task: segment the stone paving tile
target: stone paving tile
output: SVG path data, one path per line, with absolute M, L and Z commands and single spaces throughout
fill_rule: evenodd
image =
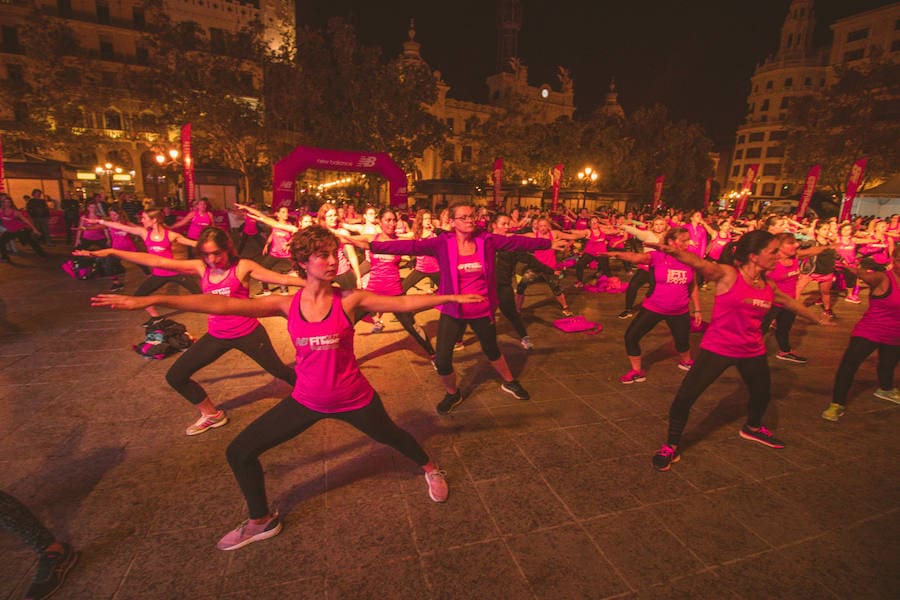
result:
M 515 562 L 506 546 L 501 541 L 490 541 L 484 543 L 448 549 L 423 558 L 426 572 L 433 586 L 433 598 L 440 600 L 459 600 L 464 599 L 481 600 L 485 598 L 512 599 L 533 597 L 524 574 Z M 486 577 L 486 571 L 490 576 Z
M 384 563 L 373 569 L 352 570 L 348 569 L 326 578 L 326 597 L 330 600 L 347 600 L 368 599 L 377 600 L 392 599 L 401 600 L 405 599 L 414 600 L 432 597 L 421 562 L 417 558 Z M 439 581 L 431 584 L 442 585 Z M 307 597 L 298 595 L 293 597 Z
M 477 491 L 482 498 L 492 517 L 504 534 L 529 532 L 537 529 L 555 526 L 572 521 L 571 516 L 549 487 L 543 481 L 534 478 L 525 473 L 516 473 L 497 479 L 479 482 L 475 484 Z

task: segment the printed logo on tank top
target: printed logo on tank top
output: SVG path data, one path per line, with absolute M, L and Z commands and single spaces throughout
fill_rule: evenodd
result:
M 224 287 L 222 288 L 208 290 L 206 293 L 217 295 L 227 296 L 231 297 L 231 291 L 232 291 L 230 287 Z
M 371 256 L 378 261 L 389 262 L 393 261 L 395 259 L 396 255 L 381 254 L 375 254 Z
M 167 247 L 162 245 L 157 245 L 153 244 L 148 246 L 148 252 L 152 253 L 155 252 L 163 252 L 167 250 Z
M 483 265 L 478 261 L 473 262 L 461 263 L 458 264 L 458 270 L 468 273 L 475 273 L 483 271 Z
M 763 308 L 767 310 L 771 308 L 771 301 L 766 300 L 762 299 L 752 298 L 748 298 L 743 301 L 748 302 L 753 306 L 757 308 Z
M 688 284 L 688 272 L 684 270 L 667 269 L 666 282 L 668 284 Z
M 294 342 L 296 347 L 309 347 L 309 349 L 315 351 L 332 350 L 338 348 L 340 341 L 340 333 L 336 333 L 326 335 L 303 337 L 295 338 Z

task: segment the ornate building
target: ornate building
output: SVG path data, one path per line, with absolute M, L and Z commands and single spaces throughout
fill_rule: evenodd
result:
M 751 91 L 748 97 L 746 117 L 738 129 L 726 189 L 733 191 L 741 188 L 748 165 L 760 164 L 758 175 L 751 191 L 752 196 L 767 198 L 785 197 L 799 193 L 802 181 L 789 178 L 784 172 L 785 154 L 783 145 L 786 135 L 783 125 L 792 98 L 819 92 L 832 83 L 838 66 L 854 66 L 876 57 L 887 57 L 893 60 L 900 60 L 900 3 L 853 15 L 832 24 L 833 42 L 830 47 L 813 48 L 813 34 L 816 23 L 813 0 L 792 0 L 782 28 L 778 51 L 757 66 L 751 79 Z

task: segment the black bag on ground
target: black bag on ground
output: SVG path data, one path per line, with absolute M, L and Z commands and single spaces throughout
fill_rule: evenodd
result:
M 162 359 L 189 348 L 193 343 L 193 338 L 186 330 L 185 325 L 169 319 L 159 317 L 148 320 L 144 325 L 146 331 L 144 340 L 133 347 L 136 353 L 147 358 Z

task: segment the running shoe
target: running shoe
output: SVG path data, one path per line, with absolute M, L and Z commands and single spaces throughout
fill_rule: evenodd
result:
M 371 333 L 379 333 L 383 332 L 384 328 L 384 323 L 380 321 L 375 321 Z
M 741 429 L 739 433 L 740 437 L 752 441 L 756 442 L 771 448 L 780 449 L 784 448 L 785 444 L 780 440 L 776 438 L 772 435 L 771 431 L 764 427 L 761 427 L 755 431 L 745 424 Z
M 689 359 L 685 361 L 681 361 L 677 364 L 678 368 L 684 371 L 690 371 L 693 366 L 694 362 L 693 360 Z
M 461 341 L 454 343 L 453 349 L 454 353 L 456 351 L 462 350 L 465 348 L 465 344 Z
M 262 297 L 270 296 L 272 293 L 270 290 L 266 289 L 261 289 L 260 291 L 255 294 L 254 295 L 255 298 Z
M 874 393 L 874 397 L 881 399 L 900 404 L 900 391 L 896 388 L 889 390 L 878 388 Z
M 830 310 L 823 310 L 823 316 L 827 317 L 829 319 L 836 319 L 835 315 L 833 311 L 829 309 Z
M 194 423 L 186 429 L 186 435 L 191 436 L 198 435 L 208 430 L 208 429 L 217 428 L 227 424 L 228 420 L 227 414 L 223 410 L 219 410 L 215 415 L 203 415 Z
M 845 406 L 837 403 L 830 403 L 827 409 L 822 413 L 822 417 L 827 420 L 834 422 L 837 422 L 841 416 L 843 416 L 845 412 Z
M 247 520 L 220 539 L 217 545 L 218 549 L 226 551 L 235 550 L 255 542 L 264 540 L 275 536 L 282 530 L 283 526 L 280 519 L 277 511 L 272 517 L 261 523 L 255 523 L 251 520 Z
M 109 289 L 110 292 L 119 292 L 124 290 L 124 286 L 121 282 L 115 281 L 114 281 Z
M 584 283 L 580 281 L 576 281 L 574 284 L 574 287 L 579 289 L 584 287 Z
M 777 359 L 800 364 L 804 364 L 808 362 L 807 358 L 797 355 L 792 352 L 779 352 L 775 355 Z
M 567 307 L 561 308 L 561 312 L 564 317 L 571 317 L 575 314 Z
M 450 413 L 462 400 L 460 391 L 458 389 L 457 392 L 452 394 L 450 393 L 446 393 L 444 399 L 437 404 L 436 410 L 438 414 L 444 416 Z
M 527 350 L 531 350 L 535 347 L 534 346 L 528 335 L 522 337 L 520 341 L 520 343 L 523 348 Z
M 862 302 L 861 301 L 857 295 L 849 295 L 844 298 L 846 302 L 854 304 L 859 304 Z
M 47 598 L 61 587 L 67 574 L 76 563 L 79 555 L 69 544 L 63 543 L 63 551 L 46 551 L 41 554 L 38 564 L 36 575 L 25 596 L 26 600 L 36 600 Z
M 633 316 L 633 312 L 629 309 L 626 309 L 619 313 L 617 317 L 620 319 L 627 319 Z
M 636 370 L 632 369 L 624 375 L 619 378 L 620 382 L 624 384 L 632 384 L 638 382 L 646 382 L 646 372 L 642 370 Z
M 501 389 L 520 400 L 530 400 L 530 395 L 521 385 L 516 379 L 510 382 L 505 382 L 501 385 Z
M 288 287 L 281 287 L 277 293 L 282 296 L 287 296 L 291 295 L 291 293 Z
M 449 493 L 448 486 L 445 477 L 446 473 L 441 470 L 434 470 L 425 473 L 425 477 L 428 488 L 429 497 L 435 502 L 446 502 Z
M 666 471 L 670 469 L 672 464 L 680 460 L 680 453 L 677 448 L 667 444 L 664 444 L 654 455 L 652 458 L 652 463 L 654 468 L 660 471 Z

